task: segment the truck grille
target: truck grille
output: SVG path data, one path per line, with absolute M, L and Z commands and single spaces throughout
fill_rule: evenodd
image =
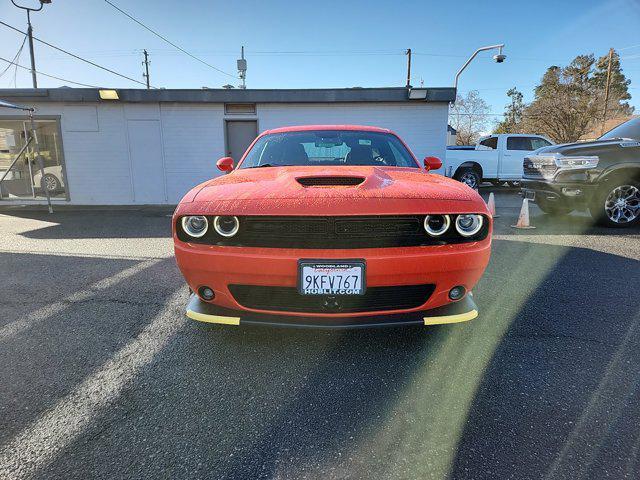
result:
M 523 164 L 524 175 L 530 177 L 539 177 L 550 178 L 554 176 L 557 170 L 557 168 L 554 157 L 542 156 L 534 156 L 530 157 L 525 157 Z
M 363 295 L 332 296 L 318 295 L 301 295 L 295 287 L 260 286 L 250 285 L 229 285 L 228 287 L 235 300 L 243 307 L 259 310 L 310 313 L 350 313 L 401 310 L 417 308 L 423 305 L 429 299 L 436 286 L 432 284 L 369 287 Z
M 487 238 L 489 222 L 486 218 L 482 230 L 475 236 L 467 238 L 458 235 L 453 226 L 440 237 L 431 237 L 424 231 L 423 224 L 425 216 L 421 215 L 405 216 L 297 217 L 244 216 L 239 218 L 240 224 L 239 233 L 230 238 L 220 237 L 211 227 L 214 217 L 208 217 L 210 227 L 202 238 L 192 238 L 185 234 L 177 218 L 176 231 L 179 239 L 184 242 L 226 246 L 315 249 L 348 249 L 438 245 L 473 242 Z

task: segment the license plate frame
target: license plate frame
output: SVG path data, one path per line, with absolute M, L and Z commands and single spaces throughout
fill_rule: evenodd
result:
M 298 294 L 306 296 L 319 296 L 323 295 L 334 296 L 359 296 L 364 295 L 366 288 L 366 263 L 364 259 L 342 259 L 338 260 L 326 259 L 300 259 L 298 262 Z M 342 289 L 342 292 L 336 288 L 325 289 L 318 292 L 310 293 L 307 291 L 312 289 L 304 289 L 305 271 L 305 267 L 310 267 L 314 269 L 320 268 L 339 269 L 347 270 L 356 268 L 360 270 L 360 288 L 355 294 L 348 291 L 356 289 Z

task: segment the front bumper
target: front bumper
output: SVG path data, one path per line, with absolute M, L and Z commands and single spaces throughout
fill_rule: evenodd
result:
M 191 294 L 186 313 L 189 318 L 207 323 L 230 325 L 261 325 L 279 327 L 328 328 L 336 329 L 365 328 L 388 326 L 430 325 L 456 323 L 472 320 L 478 316 L 478 309 L 470 292 L 462 300 L 432 310 L 401 314 L 385 315 L 372 315 L 343 318 L 307 316 L 302 317 L 282 316 L 230 310 L 203 301 L 195 294 Z
M 583 207 L 589 203 L 595 188 L 593 184 L 577 182 L 559 182 L 548 180 L 522 178 L 521 189 L 523 197 L 531 200 L 536 203 L 541 199 L 547 203 L 551 204 L 566 205 L 576 207 Z
M 202 302 L 222 308 L 239 312 L 305 317 L 311 315 L 317 318 L 340 318 L 379 315 L 391 315 L 428 310 L 452 304 L 448 296 L 450 289 L 460 285 L 470 292 L 482 275 L 489 261 L 491 244 L 490 236 L 481 241 L 464 244 L 419 247 L 337 250 L 320 250 L 230 247 L 226 247 L 185 243 L 175 238 L 175 252 L 178 265 L 191 289 L 197 293 L 202 286 L 207 286 L 215 292 L 215 298 L 210 302 Z M 317 259 L 335 260 L 361 258 L 366 262 L 366 287 L 403 286 L 426 284 L 434 285 L 433 291 L 424 302 L 414 308 L 360 312 L 318 312 L 308 313 L 288 311 L 254 309 L 240 304 L 230 291 L 229 285 L 297 287 L 298 277 L 298 260 L 303 259 Z

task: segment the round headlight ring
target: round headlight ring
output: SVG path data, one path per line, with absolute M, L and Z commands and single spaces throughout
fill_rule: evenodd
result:
M 450 216 L 445 214 L 446 215 L 426 215 L 424 222 L 424 228 L 427 233 L 431 236 L 435 237 L 440 236 L 446 232 L 449 228 L 451 223 Z M 442 226 L 438 229 L 434 229 L 428 222 L 436 217 L 440 217 L 442 220 Z
M 213 222 L 214 230 L 220 235 L 227 238 L 235 236 L 238 233 L 240 224 L 239 223 L 239 219 L 235 216 L 216 216 Z M 231 226 L 231 228 L 227 227 Z
M 456 216 L 455 226 L 458 233 L 464 237 L 470 237 L 477 234 L 482 228 L 484 221 L 482 215 L 474 214 L 464 214 Z
M 182 228 L 185 233 L 192 237 L 197 238 L 203 237 L 206 233 L 208 229 L 208 219 L 204 216 L 184 216 L 181 221 Z

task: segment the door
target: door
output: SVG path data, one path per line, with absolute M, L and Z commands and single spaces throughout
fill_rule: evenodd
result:
M 507 136 L 506 146 L 503 149 L 503 157 L 500 169 L 500 179 L 513 179 L 520 180 L 523 174 L 523 165 L 524 157 L 529 155 L 532 151 L 551 144 L 547 140 L 540 137 L 518 136 Z
M 236 166 L 246 150 L 257 136 L 257 121 L 253 120 L 242 121 L 230 120 L 226 120 L 226 146 L 227 150 L 226 155 L 232 157 Z
M 166 203 L 164 164 L 162 152 L 160 125 L 158 120 L 128 120 L 127 125 L 129 141 L 129 148 L 132 171 L 134 196 L 134 202 L 141 204 L 159 204 Z
M 482 166 L 483 176 L 486 179 L 492 179 L 497 177 L 498 169 L 498 137 L 494 135 L 486 138 L 480 139 L 476 148 L 469 156 L 465 151 L 462 152 L 463 156 L 476 161 Z

